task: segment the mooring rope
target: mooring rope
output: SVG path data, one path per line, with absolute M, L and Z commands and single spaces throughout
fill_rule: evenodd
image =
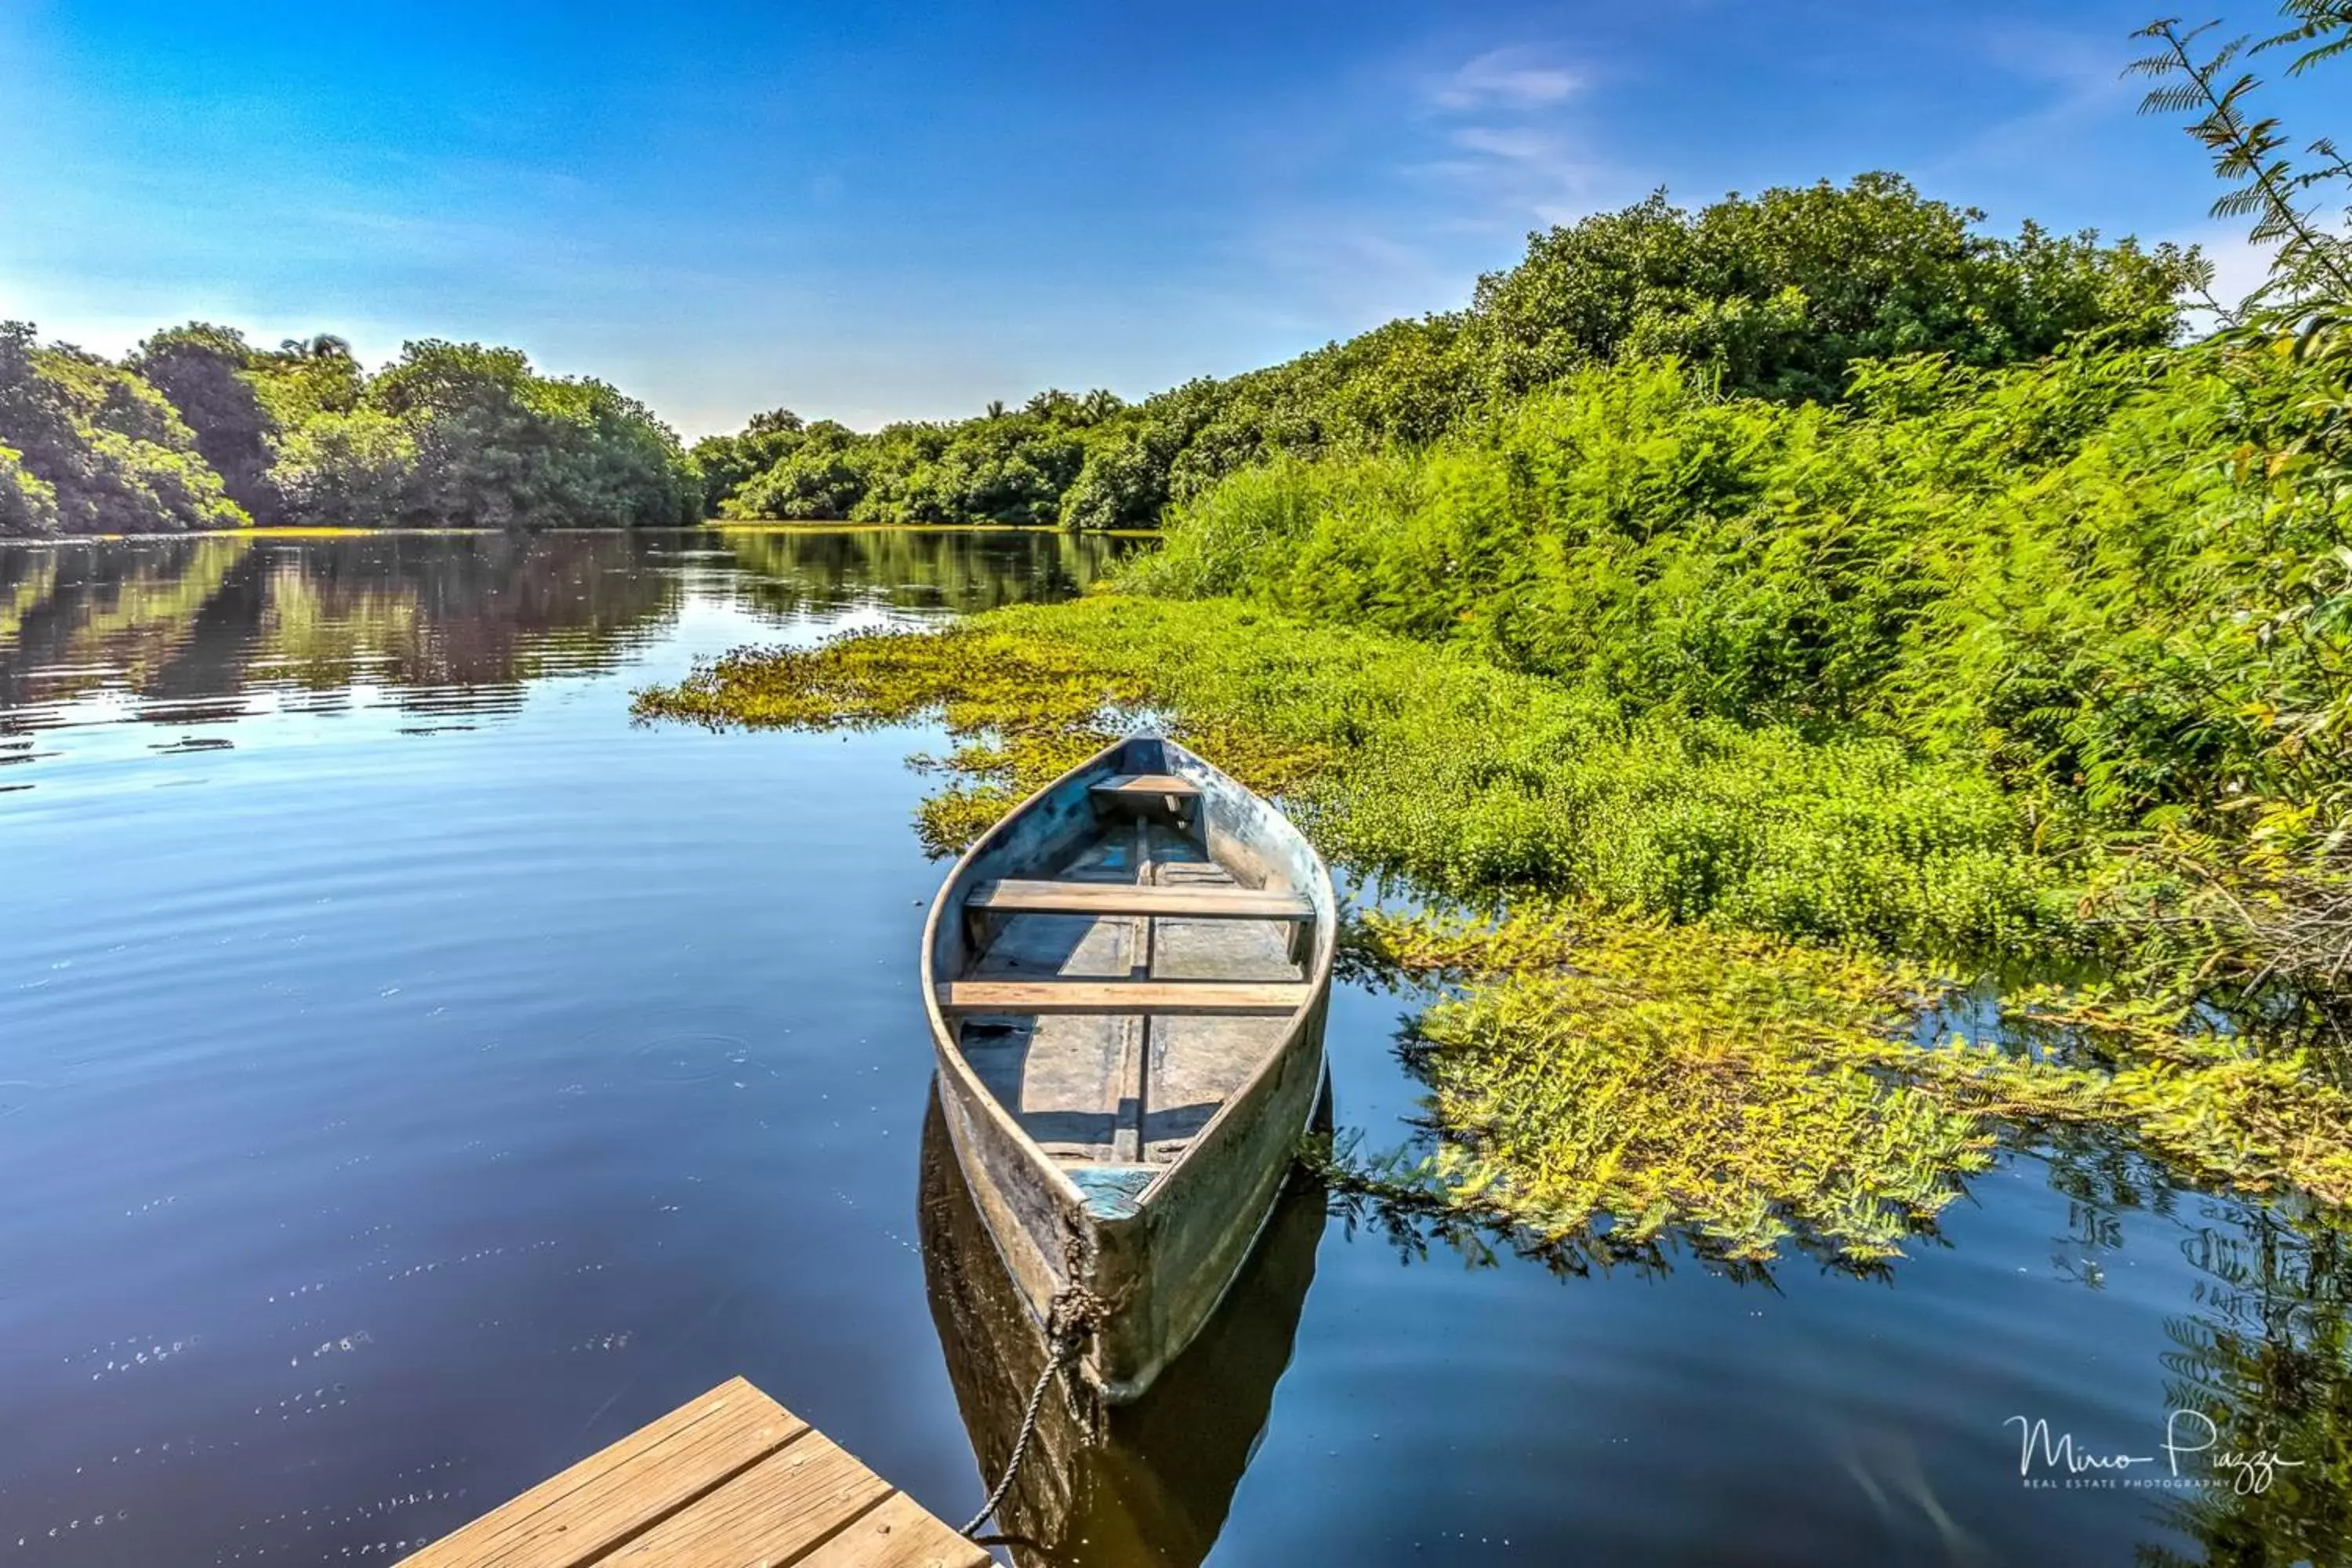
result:
M 1088 1292 L 1074 1289 L 1056 1294 L 1048 1317 L 1055 1326 L 1050 1336 L 1046 1362 L 1028 1398 L 1013 1449 L 1002 1474 L 979 1511 L 959 1533 L 971 1539 L 994 1514 L 1011 1490 L 1034 1436 L 1046 1391 L 1056 1376 L 1076 1361 L 1086 1331 L 1098 1313 L 1098 1305 Z

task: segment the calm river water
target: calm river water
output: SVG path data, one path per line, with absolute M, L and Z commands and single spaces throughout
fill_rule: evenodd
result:
M 726 648 L 1076 592 L 1118 546 L 1043 534 L 850 532 L 208 540 L 0 547 L 0 1565 L 387 1562 L 729 1375 L 744 1373 L 953 1521 L 976 1508 L 1008 1377 L 951 1263 L 970 1238 L 924 1145 L 929 1058 L 913 984 L 918 931 L 938 877 L 908 826 L 925 783 L 905 762 L 941 738 L 920 729 L 819 736 L 632 728 L 629 693 Z M 1745 1280 L 1670 1248 L 1643 1266 L 1578 1267 L 1477 1250 L 1296 1200 L 1207 1347 L 1097 1467 L 1087 1521 L 1023 1561 L 1139 1563 L 2339 1563 L 2352 1536 L 2352 1390 L 2344 1254 L 2311 1222 L 2169 1186 L 2126 1152 L 2095 1143 L 2013 1152 L 1881 1278 L 1859 1279 L 1801 1257 Z M 1380 1148 L 1403 1139 L 1418 1092 L 1392 1049 L 1404 998 L 1350 989 L 1330 1013 L 1336 1122 Z M 2188 1455 L 2174 1485 L 2162 1446 L 2170 1411 L 2274 1436 L 2283 1467 L 2258 1490 Z M 2021 1475 L 2021 1416 L 2130 1468 Z

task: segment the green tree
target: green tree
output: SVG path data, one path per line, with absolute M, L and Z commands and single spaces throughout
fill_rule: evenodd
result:
M 856 435 L 837 423 L 824 420 L 799 432 L 786 452 L 744 485 L 725 503 L 722 515 L 733 518 L 794 520 L 838 520 L 849 517 L 866 493 L 866 478 L 855 460 Z
M 311 526 L 357 528 L 423 525 L 448 521 L 430 515 L 420 507 L 419 447 L 412 426 L 394 416 L 369 408 L 344 412 L 320 412 L 302 421 L 278 441 L 273 479 L 290 515 Z
M 2196 255 L 2173 246 L 2102 245 L 2095 233 L 2056 238 L 2029 223 L 2013 240 L 1975 234 L 1983 214 L 1925 198 L 1902 176 L 1874 172 L 1846 184 L 1770 189 L 1751 199 L 1735 195 L 1693 214 L 1669 205 L 1662 191 L 1639 205 L 1531 237 L 1528 258 L 1516 268 L 1481 279 L 1469 324 L 1496 385 L 1507 393 L 1551 380 L 1578 363 L 1671 353 L 1719 375 L 1723 388 L 1788 400 L 1833 401 L 1843 395 L 1847 367 L 1861 359 L 1939 352 L 1966 365 L 1994 366 L 2045 354 L 2074 334 L 2106 328 L 2139 343 L 2163 343 L 2178 329 L 2177 295 L 2200 275 Z
M 700 476 L 672 434 L 642 405 L 599 381 L 537 376 L 520 351 L 428 340 L 404 345 L 401 358 L 362 386 L 356 407 L 335 408 L 331 399 L 290 428 L 280 443 L 283 486 L 303 521 L 499 527 L 675 526 L 701 514 Z M 308 346 L 288 358 L 289 399 L 337 386 L 338 368 L 320 377 L 315 366 L 340 364 L 334 353 Z M 365 506 L 383 509 L 375 518 L 360 515 Z
M 203 322 L 192 322 L 149 336 L 132 356 L 129 364 L 169 400 L 194 433 L 199 451 L 221 478 L 226 492 L 259 524 L 278 521 L 283 507 L 269 474 L 277 424 L 256 387 L 254 351 L 236 330 Z
M 172 531 L 243 526 L 250 519 L 224 491 L 220 479 L 200 454 L 194 435 L 168 401 L 136 374 L 65 344 L 38 345 L 29 322 L 0 322 L 0 447 L 9 453 L 0 465 L 0 521 L 14 531 L 77 533 Z
M 2252 117 L 2251 106 L 2262 81 L 2249 70 L 2231 71 L 2242 57 L 2284 47 L 2300 50 L 2288 69 L 2295 75 L 2352 49 L 2352 6 L 2340 0 L 2288 0 L 2282 9 L 2293 26 L 2248 48 L 2249 36 L 2239 36 L 2200 60 L 2191 47 L 2218 23 L 2183 29 L 2178 18 L 2159 18 L 2134 35 L 2163 45 L 2159 51 L 2132 63 L 2126 72 L 2156 80 L 2140 105 L 2142 113 L 2195 114 L 2186 129 L 2210 154 L 2216 174 L 2231 187 L 2210 205 L 2213 216 L 2250 219 L 2249 238 L 2273 254 L 2269 277 L 2247 305 L 2283 307 L 2290 315 L 2307 301 L 2352 302 L 2352 237 L 2328 229 L 2320 216 L 2319 195 L 2329 191 L 2352 198 L 2352 164 L 2327 135 L 2311 141 L 2301 163 L 2287 150 L 2289 138 L 2275 117 Z M 2342 311 L 2321 310 L 2321 317 L 2340 321 Z
M 780 408 L 755 414 L 740 435 L 706 437 L 692 447 L 690 456 L 701 473 L 705 510 L 715 515 L 752 479 L 796 453 L 809 437 L 802 416 L 788 409 Z M 772 513 L 760 511 L 741 515 L 781 516 L 842 514 Z M 819 426 L 845 432 L 845 427 L 822 421 Z

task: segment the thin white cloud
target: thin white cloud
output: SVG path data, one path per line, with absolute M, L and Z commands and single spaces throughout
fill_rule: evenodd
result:
M 1504 128 L 1486 126 L 1469 126 L 1454 132 L 1451 140 L 1460 149 L 1513 162 L 1565 162 L 1567 144 L 1563 138 L 1554 133 L 1531 128 Z
M 1438 107 L 1457 111 L 1494 108 L 1535 109 L 1565 101 L 1585 84 L 1581 75 L 1533 46 L 1517 45 L 1496 48 L 1473 58 L 1431 85 L 1430 98 Z
M 1398 172 L 1435 203 L 1427 226 L 1461 232 L 1517 236 L 1533 220 L 1552 225 L 1587 212 L 1596 191 L 1613 183 L 1593 156 L 1587 135 L 1568 122 L 1578 117 L 1569 103 L 1589 87 L 1589 76 L 1550 46 L 1523 43 L 1486 50 L 1428 82 L 1426 96 L 1439 123 L 1429 128 L 1442 145 L 1403 163 Z
M 2122 53 L 2105 34 L 2040 25 L 2010 26 L 1970 38 L 1968 47 L 2032 89 L 2032 102 L 2016 113 L 1980 124 L 1916 172 L 1928 174 L 1955 171 L 1975 176 L 2046 159 L 2053 147 L 2064 145 L 2092 127 L 2127 113 L 2147 84 L 2122 75 Z

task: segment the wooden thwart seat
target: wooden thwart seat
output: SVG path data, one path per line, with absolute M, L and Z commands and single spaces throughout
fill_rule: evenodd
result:
M 938 986 L 940 1011 L 950 1015 L 981 1013 L 1034 1014 L 1290 1015 L 1307 1003 L 1314 988 L 1299 983 L 1045 978 L 1031 980 L 961 980 Z
M 1177 775 L 1163 773 L 1114 775 L 1090 785 L 1090 793 L 1097 798 L 1122 796 L 1176 799 L 1189 801 L 1198 798 L 1199 792 L 1195 785 Z
M 1311 921 L 1315 911 L 1311 901 L 1295 893 L 1254 889 L 1216 883 L 1154 884 L 1008 879 L 977 885 L 965 900 L 966 910 L 998 915 L 1027 914 L 1139 915 L 1171 919 L 1233 919 Z
M 750 1384 L 738 1377 L 575 1466 L 404 1561 L 401 1568 L 707 1568 L 755 1563 L 782 1568 L 990 1568 L 992 1559 Z

